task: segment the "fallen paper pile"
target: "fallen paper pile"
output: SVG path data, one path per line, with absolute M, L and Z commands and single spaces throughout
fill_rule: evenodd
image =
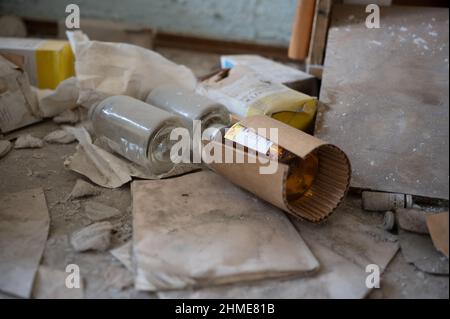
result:
M 316 259 L 283 212 L 262 202 L 251 194 L 243 191 L 213 172 L 204 171 L 177 178 L 157 181 L 137 181 L 132 183 L 133 209 L 133 251 L 136 264 L 135 287 L 140 290 L 163 290 L 238 282 L 258 279 L 310 274 L 318 269 L 319 265 Z

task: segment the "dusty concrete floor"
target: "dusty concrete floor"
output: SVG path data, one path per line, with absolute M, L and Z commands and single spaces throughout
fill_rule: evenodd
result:
M 155 298 L 155 294 L 138 292 L 133 289 L 133 281 L 129 272 L 109 253 L 97 253 L 91 252 L 75 253 L 69 243 L 69 235 L 90 222 L 81 212 L 86 201 L 95 200 L 120 209 L 124 215 L 112 220 L 114 227 L 112 248 L 116 247 L 130 239 L 132 234 L 130 207 L 131 201 L 129 185 L 114 190 L 102 189 L 101 194 L 94 198 L 75 201 L 65 201 L 66 196 L 70 193 L 79 175 L 66 169 L 63 164 L 65 158 L 74 154 L 76 144 L 56 145 L 46 144 L 42 149 L 29 149 L 13 150 L 0 160 L 0 194 L 40 187 L 44 189 L 51 220 L 49 236 L 41 264 L 63 271 L 68 263 L 79 264 L 84 284 L 85 298 Z M 445 276 L 433 276 L 417 270 L 413 265 L 407 264 L 399 251 L 383 275 L 381 288 L 372 292 L 369 298 L 449 298 L 449 278 Z M 193 53 L 163 48 L 160 52 L 177 63 L 182 63 L 193 69 L 197 76 L 207 74 L 219 66 L 217 55 Z M 47 120 L 4 136 L 6 140 L 25 133 L 30 133 L 40 138 L 59 127 L 51 121 Z

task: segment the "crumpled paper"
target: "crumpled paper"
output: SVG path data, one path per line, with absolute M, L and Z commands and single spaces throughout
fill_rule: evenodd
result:
M 98 103 L 105 98 L 112 95 L 125 95 L 144 100 L 152 89 L 160 85 L 170 83 L 180 85 L 188 89 L 194 90 L 197 81 L 192 71 L 184 66 L 178 65 L 168 60 L 156 52 L 132 44 L 91 41 L 80 31 L 74 31 L 67 34 L 76 58 L 75 68 L 80 92 L 77 103 L 88 108 Z
M 132 183 L 133 211 L 133 250 L 136 269 L 135 278 L 135 288 L 141 290 L 156 291 L 223 284 L 268 278 L 306 275 L 316 271 L 320 267 L 318 262 L 285 214 L 276 208 L 259 200 L 255 196 L 240 189 L 212 171 L 203 171 L 181 177 L 157 181 L 136 181 Z
M 70 77 L 59 84 L 53 92 L 47 92 L 40 98 L 38 93 L 39 115 L 42 117 L 52 117 L 60 114 L 67 110 L 77 107 L 78 94 L 77 79 L 76 77 Z
M 64 126 L 63 128 L 73 135 L 79 142 L 76 153 L 65 161 L 65 166 L 74 171 L 87 177 L 95 184 L 108 188 L 117 188 L 131 181 L 133 177 L 144 179 L 160 179 L 184 174 L 188 172 L 200 169 L 199 164 L 180 164 L 175 166 L 169 172 L 159 175 L 154 175 L 144 168 L 118 155 L 114 154 L 104 144 L 100 146 L 93 143 L 90 135 L 83 126 L 77 127 Z

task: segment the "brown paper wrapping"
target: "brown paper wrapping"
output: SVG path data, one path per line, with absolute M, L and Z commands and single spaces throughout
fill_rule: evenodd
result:
M 260 174 L 259 168 L 268 164 L 262 164 L 257 159 L 255 164 L 248 161 L 244 163 L 213 163 L 209 165 L 214 171 L 220 174 L 239 186 L 249 191 L 285 211 L 297 217 L 313 222 L 322 222 L 336 209 L 343 199 L 349 187 L 351 175 L 351 167 L 348 159 L 344 152 L 337 147 L 271 118 L 260 115 L 242 119 L 241 124 L 256 131 L 260 128 L 266 129 L 273 128 L 278 128 L 278 141 L 273 141 L 284 148 L 304 159 L 309 154 L 315 150 L 319 160 L 319 170 L 313 185 L 309 191 L 301 198 L 294 201 L 288 201 L 286 197 L 285 184 L 288 172 L 288 166 L 279 162 L 277 171 L 273 174 Z M 233 148 L 234 156 L 241 151 Z M 270 140 L 271 137 L 260 134 Z M 223 148 L 229 147 L 223 144 Z

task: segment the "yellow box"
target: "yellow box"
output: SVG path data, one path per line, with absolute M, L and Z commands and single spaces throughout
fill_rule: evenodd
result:
M 74 75 L 74 56 L 70 47 L 69 42 L 61 40 L 27 39 L 21 38 L 6 38 L 0 37 L 0 54 L 9 54 L 7 53 L 17 54 L 23 57 L 23 68 L 28 75 L 31 84 L 41 89 L 54 89 L 63 80 Z

